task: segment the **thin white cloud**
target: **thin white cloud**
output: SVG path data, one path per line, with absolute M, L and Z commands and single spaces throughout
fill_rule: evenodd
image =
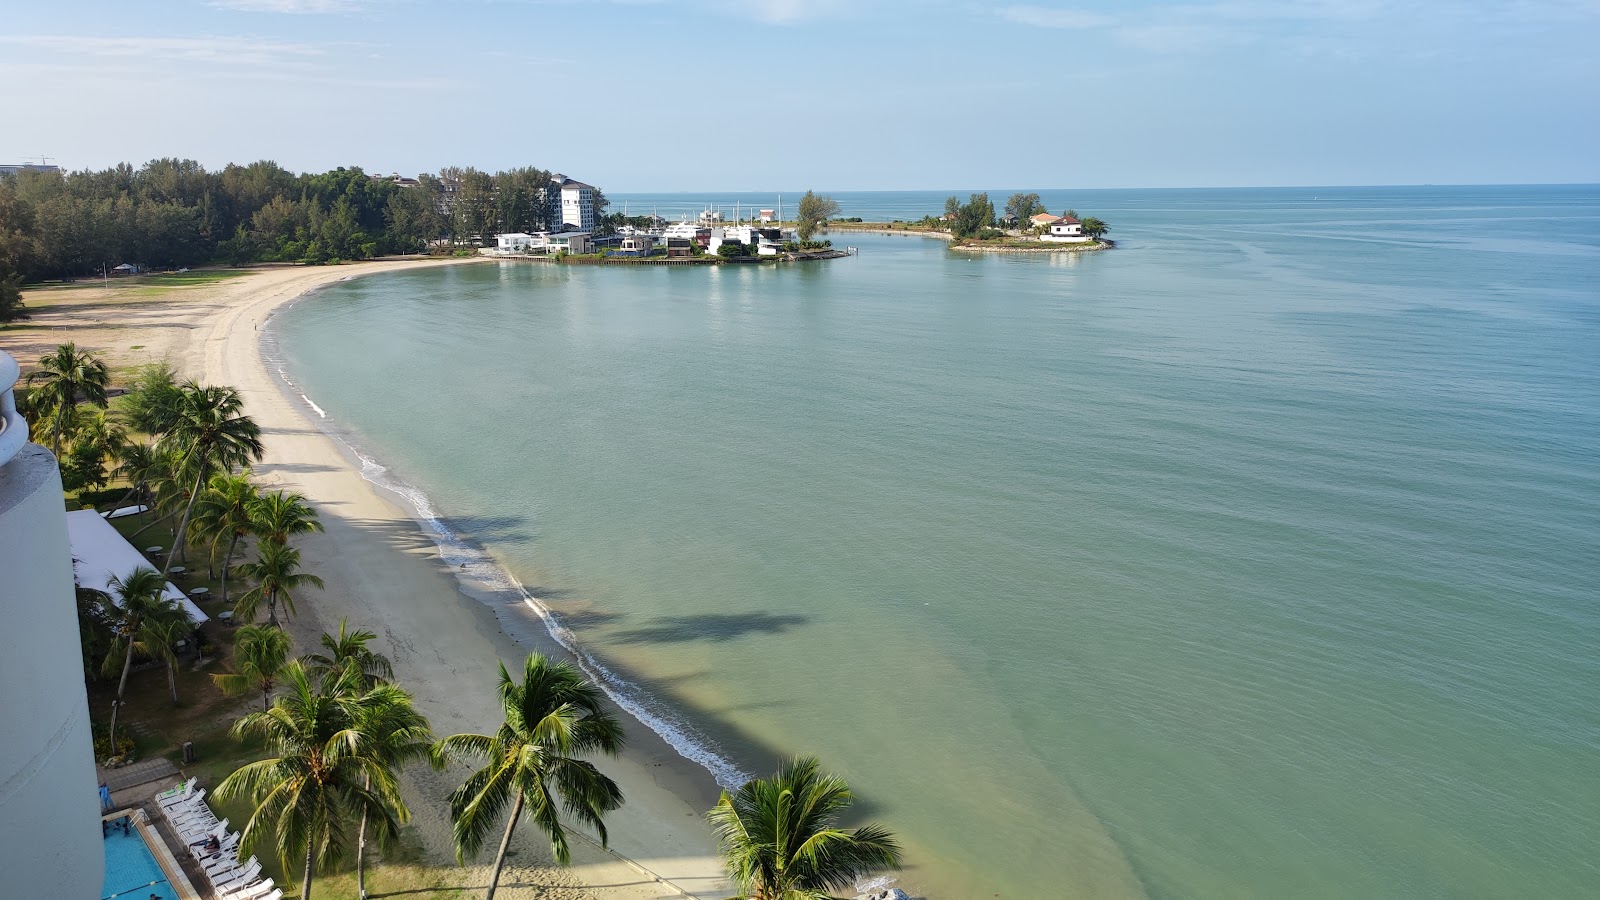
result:
M 1116 23 L 1115 19 L 1106 15 L 1081 10 L 1022 5 L 1005 7 L 998 11 L 1001 17 L 1014 23 L 1036 27 L 1068 29 L 1085 29 L 1105 27 Z
M 0 43 L 74 55 L 127 60 L 159 60 L 214 64 L 228 66 L 247 66 L 309 61 L 324 54 L 324 49 L 309 44 L 227 36 L 183 37 L 149 36 L 127 36 L 107 37 L 80 35 L 0 35 Z
M 358 11 L 366 5 L 362 0 L 210 0 L 209 5 L 214 7 L 239 11 L 291 14 L 326 14 Z

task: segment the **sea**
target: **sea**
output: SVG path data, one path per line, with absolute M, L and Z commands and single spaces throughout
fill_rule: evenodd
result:
M 449 556 L 494 569 L 623 705 L 727 787 L 812 752 L 856 791 L 855 818 L 892 828 L 907 849 L 899 886 L 925 898 L 1591 898 L 1600 890 L 1600 186 L 1429 187 L 1038 191 L 1047 208 L 1106 220 L 1116 249 L 1081 254 L 972 255 L 925 237 L 831 232 L 850 258 L 781 266 L 617 268 L 503 262 L 366 277 L 332 286 L 277 315 L 269 329 L 279 366 L 377 482 L 402 492 Z M 845 217 L 918 219 L 964 191 L 834 194 Z M 612 208 L 679 216 L 707 207 L 775 207 L 777 194 L 612 196 Z

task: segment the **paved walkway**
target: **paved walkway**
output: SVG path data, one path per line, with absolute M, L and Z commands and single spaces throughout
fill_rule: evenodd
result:
M 156 757 L 115 769 L 106 769 L 97 767 L 97 773 L 102 782 L 114 793 L 132 787 L 169 778 L 178 774 L 178 770 L 171 761 L 163 757 Z

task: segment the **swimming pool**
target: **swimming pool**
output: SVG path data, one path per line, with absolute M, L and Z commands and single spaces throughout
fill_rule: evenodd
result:
M 102 894 L 103 900 L 149 900 L 152 896 L 165 900 L 176 900 L 180 895 L 169 882 L 166 875 L 149 850 L 137 827 L 132 827 L 125 836 L 120 828 L 113 827 L 104 839 L 105 853 L 105 878 Z

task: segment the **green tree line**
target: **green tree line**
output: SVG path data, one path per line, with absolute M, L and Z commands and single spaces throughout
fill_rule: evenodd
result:
M 437 177 L 424 175 L 415 186 L 403 186 L 388 178 L 372 178 L 358 166 L 297 175 L 269 160 L 208 170 L 193 160 L 163 158 L 136 168 L 126 163 L 105 170 L 58 173 L 22 172 L 0 178 L 0 302 L 17 282 L 91 275 L 124 262 L 156 267 L 190 266 L 208 263 L 289 262 L 320 263 L 423 250 L 432 240 L 475 241 L 498 231 L 543 231 L 559 218 L 559 194 L 550 190 L 551 172 L 531 166 L 492 173 L 470 168 L 446 168 Z

